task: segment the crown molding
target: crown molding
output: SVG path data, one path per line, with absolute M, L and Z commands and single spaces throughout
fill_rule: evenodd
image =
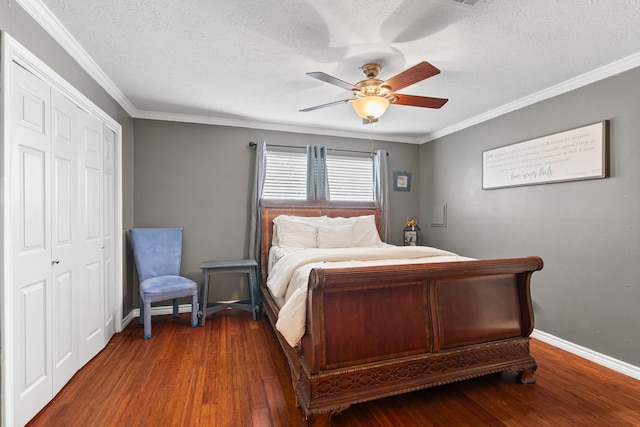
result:
M 133 118 L 173 121 L 279 131 L 362 139 L 370 139 L 371 135 L 365 133 L 334 130 L 320 128 L 268 123 L 194 115 L 187 115 L 152 111 L 138 110 L 95 62 L 55 16 L 40 0 L 15 0 L 19 5 L 60 44 L 99 85 Z M 423 144 L 542 101 L 640 66 L 640 52 L 540 91 L 437 131 L 418 137 L 410 137 L 395 135 L 375 135 L 376 140 L 415 144 Z
M 101 120 L 109 127 L 116 132 L 120 133 L 122 129 L 121 125 L 81 92 L 68 82 L 44 62 L 9 34 L 4 36 L 7 41 L 8 48 L 6 51 L 10 60 L 14 61 L 26 69 L 51 86 L 62 92 L 72 101 Z
M 627 57 L 565 81 L 497 108 L 458 123 L 425 136 L 422 142 L 422 144 L 445 136 L 503 115 L 571 91 L 640 66 L 640 52 Z
M 288 132 L 362 139 L 370 139 L 370 135 L 365 133 L 334 130 L 319 128 L 267 123 L 215 117 L 210 116 L 188 115 L 155 111 L 138 110 L 84 49 L 65 27 L 41 0 L 15 0 L 21 7 L 70 54 L 73 59 L 103 88 L 133 118 L 216 125 Z M 392 135 L 375 135 L 375 139 L 387 141 L 415 144 L 421 144 L 422 137 L 415 138 Z
M 198 115 L 190 115 L 143 110 L 138 110 L 135 118 L 142 119 L 192 123 L 224 126 L 276 131 L 295 133 L 351 138 L 360 139 L 373 139 L 377 141 L 387 141 L 414 144 L 421 144 L 421 138 L 401 137 L 403 136 L 369 134 L 358 132 L 343 131 L 330 129 L 280 124 L 251 121 Z
M 60 44 L 63 49 L 67 51 L 90 76 L 131 116 L 135 116 L 136 109 L 122 92 L 113 82 L 84 49 L 50 10 L 43 4 L 41 0 L 15 0 L 40 26 L 52 36 L 54 40 Z

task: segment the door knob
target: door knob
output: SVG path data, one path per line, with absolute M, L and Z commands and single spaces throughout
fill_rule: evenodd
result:
M 60 262 L 60 260 L 56 260 L 58 259 L 52 261 L 52 265 L 59 264 Z

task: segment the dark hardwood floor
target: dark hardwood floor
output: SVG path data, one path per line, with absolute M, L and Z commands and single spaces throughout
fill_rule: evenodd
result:
M 300 426 L 302 414 L 296 408 L 286 360 L 267 320 L 253 321 L 249 312 L 227 310 L 208 317 L 204 327 L 189 328 L 188 313 L 175 320 L 170 316 L 153 317 L 153 339 L 144 340 L 142 326 L 135 320 L 122 333 L 115 335 L 106 348 L 76 374 L 57 396 L 31 422 L 29 426 L 283 426 Z M 332 427 L 367 426 L 640 426 L 640 382 L 533 339 L 531 351 L 538 363 L 537 384 L 519 385 L 512 376 L 497 374 L 356 405 L 332 418 Z

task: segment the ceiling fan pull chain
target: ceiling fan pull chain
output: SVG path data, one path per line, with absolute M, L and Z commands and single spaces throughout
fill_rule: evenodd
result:
M 373 157 L 373 148 L 372 129 L 372 121 L 370 121 L 369 124 L 369 134 L 370 152 L 370 156 Z

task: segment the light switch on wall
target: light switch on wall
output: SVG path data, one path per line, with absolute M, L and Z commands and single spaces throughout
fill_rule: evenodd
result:
M 447 204 L 437 205 L 432 206 L 431 211 L 431 226 L 446 227 L 447 223 Z

